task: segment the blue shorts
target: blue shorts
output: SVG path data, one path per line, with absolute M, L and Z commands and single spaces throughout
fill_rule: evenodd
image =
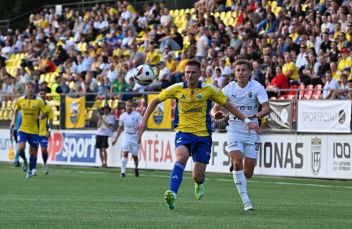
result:
M 38 148 L 38 135 L 36 134 L 31 134 L 20 131 L 17 134 L 18 139 L 18 143 L 23 142 L 27 142 L 29 143 L 31 147 L 36 148 Z
M 48 146 L 48 137 L 44 136 L 38 136 L 38 138 L 39 144 L 41 148 L 47 148 Z
M 212 143 L 212 139 L 211 136 L 201 136 L 203 137 L 198 136 L 188 133 L 177 132 L 176 134 L 175 141 L 175 145 L 176 149 L 177 147 L 182 145 L 186 146 L 190 153 L 194 162 L 198 162 L 208 164 L 210 159 Z

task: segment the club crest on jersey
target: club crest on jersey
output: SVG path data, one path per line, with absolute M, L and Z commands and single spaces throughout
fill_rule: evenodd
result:
M 251 92 L 249 92 L 248 95 L 249 98 L 253 98 L 253 93 Z
M 200 93 L 199 92 L 196 96 L 197 99 L 201 99 L 202 98 L 202 94 Z
M 183 95 L 179 98 L 182 100 L 185 100 L 186 99 L 185 95 Z

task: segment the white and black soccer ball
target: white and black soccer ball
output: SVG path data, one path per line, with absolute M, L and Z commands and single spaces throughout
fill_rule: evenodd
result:
M 136 73 L 134 77 L 134 78 L 138 84 L 145 86 L 146 86 L 150 84 L 155 80 L 156 76 L 152 67 L 148 65 L 144 64 L 145 65 L 141 65 L 136 68 Z

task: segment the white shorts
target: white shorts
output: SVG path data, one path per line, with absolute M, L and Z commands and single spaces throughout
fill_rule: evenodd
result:
M 135 156 L 138 156 L 139 146 L 138 141 L 138 137 L 131 135 L 125 134 L 123 139 L 122 140 L 122 150 L 123 152 L 127 152 L 131 153 Z
M 252 133 L 241 133 L 227 132 L 228 141 L 227 144 L 227 150 L 228 152 L 237 151 L 241 151 L 244 156 L 244 157 L 256 159 L 258 155 L 260 143 L 260 139 L 259 135 Z

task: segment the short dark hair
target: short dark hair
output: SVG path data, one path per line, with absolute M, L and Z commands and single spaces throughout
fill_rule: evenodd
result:
M 239 65 L 246 65 L 248 69 L 251 69 L 251 63 L 248 61 L 244 59 L 240 59 L 235 62 L 235 67 Z
M 197 66 L 200 70 L 201 66 L 200 62 L 194 59 L 192 59 L 188 61 L 186 65 L 187 66 Z

